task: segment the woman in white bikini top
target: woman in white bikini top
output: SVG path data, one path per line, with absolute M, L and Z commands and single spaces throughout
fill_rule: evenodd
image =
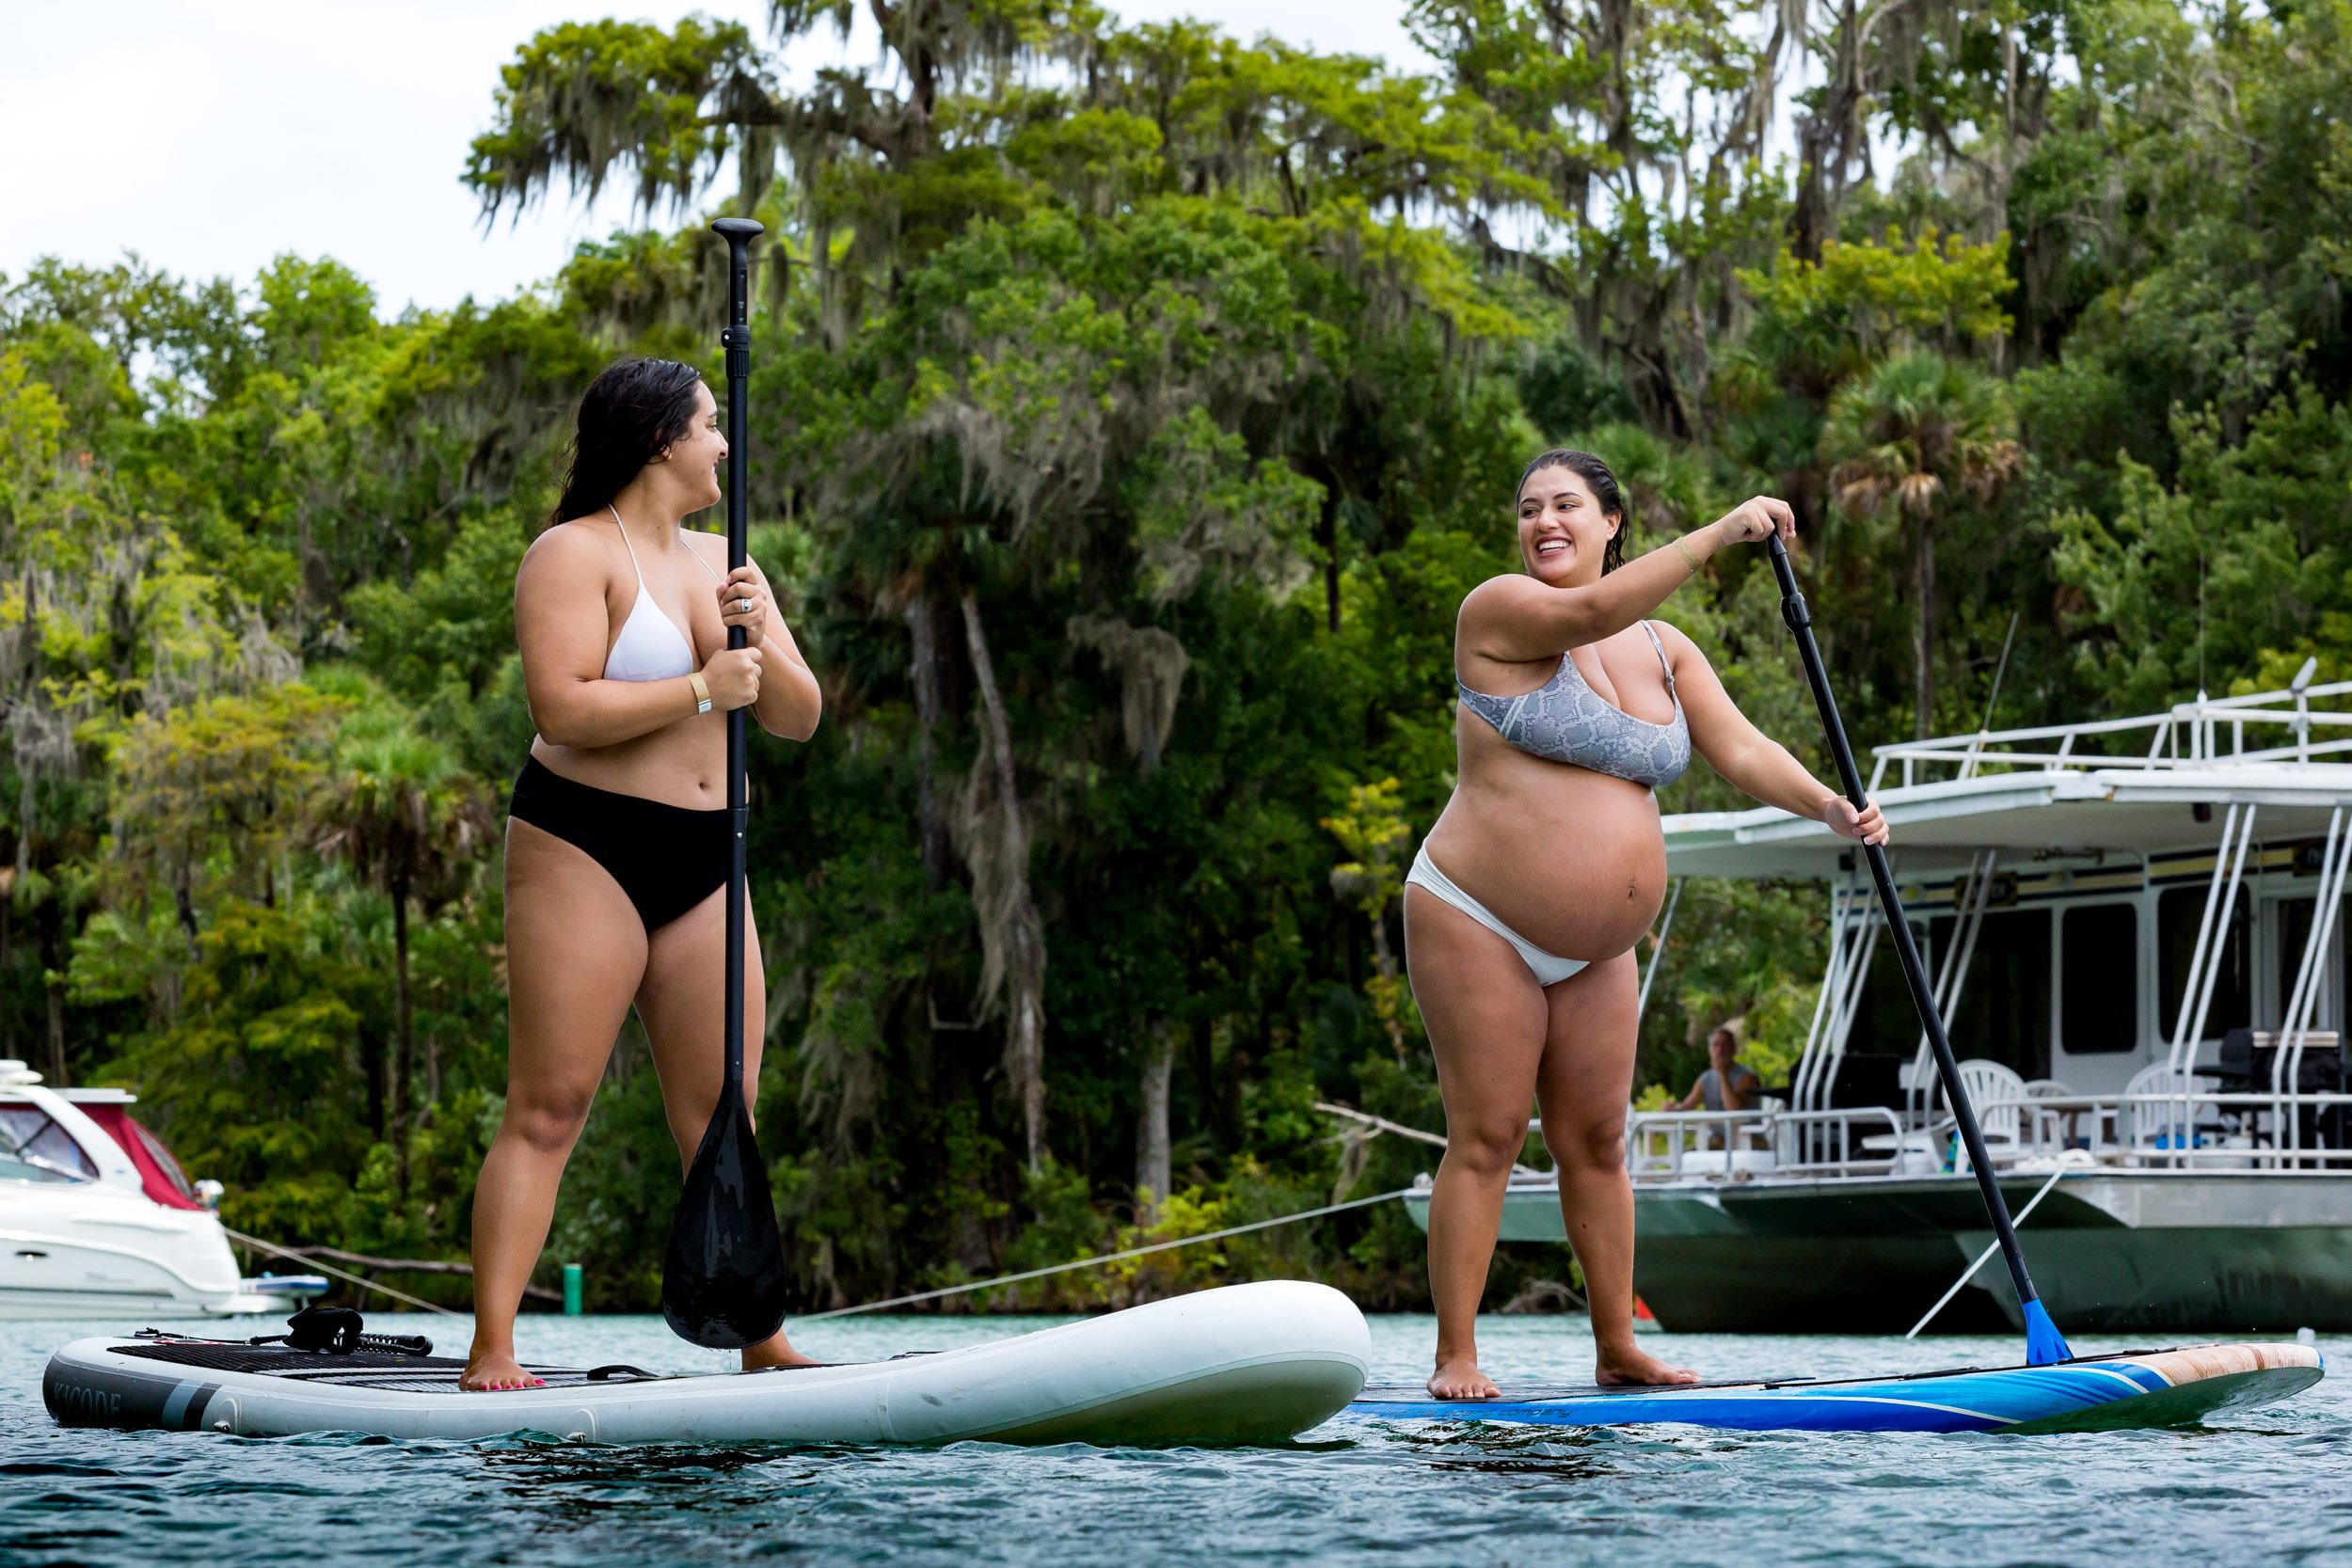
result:
M 1493 1398 L 1495 1385 L 1478 1366 L 1474 1326 L 1511 1170 L 1525 1145 L 1531 1101 L 1539 1107 L 1567 1228 L 1584 1274 L 1601 1384 L 1651 1384 L 1692 1380 L 1641 1350 L 1632 1334 L 1633 1205 L 1621 1142 L 1636 1048 L 1634 943 L 1657 915 L 1666 875 L 1654 788 L 1678 777 L 1694 749 L 1737 787 L 1851 837 L 1885 838 L 1875 806 L 1860 815 L 1740 715 L 1704 657 L 1680 631 L 1645 619 L 1717 548 L 1794 531 L 1788 506 L 1757 497 L 1706 529 L 1629 562 L 1621 553 L 1626 511 L 1614 478 L 1592 453 L 1544 452 L 1523 473 L 1517 502 L 1523 572 L 1489 580 L 1466 597 L 1456 627 L 1458 785 L 1408 873 L 1405 903 L 1408 972 L 1437 1059 L 1449 1138 L 1429 1212 L 1430 1271 L 1439 1328 L 1430 1391 L 1441 1398 Z
M 520 1296 L 545 1241 L 561 1176 L 629 1010 L 644 1022 L 682 1164 L 694 1152 L 718 1098 L 723 1056 L 724 886 L 732 841 L 725 799 L 725 713 L 744 708 L 769 735 L 798 742 L 814 732 L 821 705 L 818 688 L 755 563 L 723 574 L 723 542 L 682 528 L 683 519 L 721 499 L 716 469 L 727 453 L 711 394 L 691 365 L 628 358 L 607 369 L 582 396 L 573 466 L 553 522 L 527 552 L 516 583 L 516 633 L 536 735 L 510 798 L 505 903 L 510 1046 L 505 1110 L 475 1190 L 474 1235 L 476 1332 L 462 1386 L 485 1393 L 530 1385 L 512 1338 Z M 746 1015 L 762 1017 L 756 920 L 746 920 Z M 802 1359 L 781 1334 L 744 1352 L 747 1367 Z M 746 1086 L 757 1081 L 759 1040 L 745 1040 Z M 729 626 L 742 626 L 747 646 L 727 648 Z

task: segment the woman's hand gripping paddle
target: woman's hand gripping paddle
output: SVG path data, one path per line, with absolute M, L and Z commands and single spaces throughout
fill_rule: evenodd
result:
M 725 924 L 724 1081 L 719 1101 L 691 1166 L 669 1239 L 663 1270 L 662 1308 L 671 1328 L 690 1341 L 711 1348 L 737 1348 L 763 1342 L 779 1331 L 787 1310 L 788 1287 L 766 1167 L 757 1148 L 743 1087 L 746 789 L 744 709 L 736 708 L 726 715 L 728 800 L 731 834 Z M 728 555 L 731 572 L 746 563 L 746 409 L 750 337 L 747 322 L 749 246 L 763 226 L 746 219 L 722 219 L 712 225 L 730 247 L 730 323 L 723 333 L 728 386 Z M 744 646 L 743 627 L 729 626 L 728 647 Z
M 2044 1308 L 2032 1283 L 1972 1106 L 1963 1087 L 1943 1021 L 1934 1002 L 1882 846 L 1865 843 L 1865 849 L 1890 934 L 2019 1300 L 2026 1327 L 2028 1365 L 2041 1366 L 2072 1359 L 2072 1353 Z M 1784 620 L 1794 635 L 1845 793 L 1857 812 L 1867 808 L 1865 792 L 1811 627 L 1809 612 L 1783 542 L 1775 534 L 1767 542 L 1781 591 Z

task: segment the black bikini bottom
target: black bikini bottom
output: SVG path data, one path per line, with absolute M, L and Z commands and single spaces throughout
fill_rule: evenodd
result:
M 586 785 L 557 774 L 533 756 L 527 761 L 512 791 L 509 815 L 577 846 L 607 871 L 629 898 L 648 934 L 687 912 L 727 880 L 730 853 L 727 809 L 689 809 Z

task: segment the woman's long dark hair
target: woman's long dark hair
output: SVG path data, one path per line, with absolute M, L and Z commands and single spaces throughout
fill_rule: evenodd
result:
M 563 491 L 549 520 L 550 524 L 602 512 L 647 464 L 688 433 L 693 418 L 702 373 L 691 366 L 667 359 L 630 356 L 612 363 L 594 379 L 580 399 Z
M 1604 576 L 1623 564 L 1624 544 L 1630 523 L 1618 482 L 1603 460 L 1591 452 L 1570 449 L 1553 449 L 1538 454 L 1525 468 L 1515 494 L 1514 507 L 1529 478 L 1541 469 L 1553 467 L 1565 467 L 1585 479 L 1605 515 L 1614 515 L 1620 520 L 1604 549 L 1601 571 Z

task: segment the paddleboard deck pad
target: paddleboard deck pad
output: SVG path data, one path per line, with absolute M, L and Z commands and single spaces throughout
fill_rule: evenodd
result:
M 482 1394 L 459 1389 L 460 1360 L 365 1349 L 339 1355 L 227 1341 L 154 1337 L 80 1339 L 55 1353 L 43 1379 L 44 1402 L 65 1426 L 214 1432 L 262 1437 L 333 1431 L 397 1438 L 474 1439 L 521 1433 L 612 1445 L 755 1442 L 934 1445 L 961 1440 L 1111 1445 L 1250 1444 L 1285 1441 L 1329 1419 L 1362 1389 L 1370 1353 L 1369 1331 L 1354 1304 L 1330 1288 L 1297 1281 L 1220 1288 L 981 1345 L 873 1363 L 663 1377 L 627 1367 L 531 1369 L 547 1386 Z
M 1671 1423 L 1748 1431 L 2054 1433 L 2191 1425 L 2214 1414 L 2275 1402 L 2319 1382 L 2325 1366 L 2317 1349 L 2296 1344 L 2239 1344 L 2089 1357 L 2049 1366 L 1963 1370 L 1881 1378 L 1711 1384 L 1660 1388 L 1509 1387 L 1492 1401 L 1435 1401 L 1419 1386 L 1374 1386 L 1349 1406 L 1348 1417 L 1393 1421 L 1473 1421 L 1529 1426 L 1577 1427 Z

